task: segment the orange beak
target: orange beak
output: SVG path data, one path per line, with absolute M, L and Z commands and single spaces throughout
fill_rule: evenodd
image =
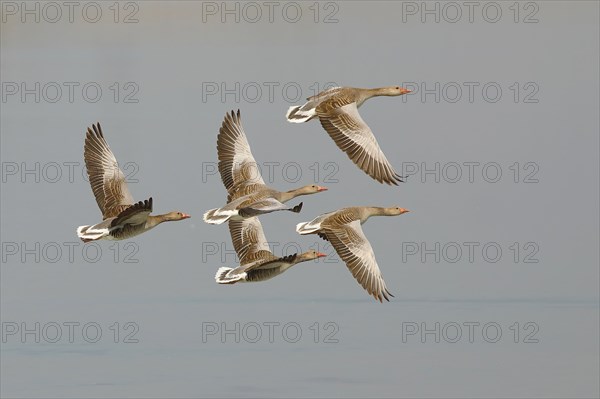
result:
M 322 257 L 326 257 L 328 255 L 320 252 L 318 252 L 317 255 L 318 258 Z
M 403 214 L 409 212 L 409 210 L 402 208 L 400 208 L 400 214 Z
M 183 213 L 182 218 L 183 219 L 191 218 L 191 215 Z
M 316 186 L 318 187 L 317 191 L 319 192 L 323 191 L 327 191 L 328 189 L 326 187 L 320 186 Z
M 412 91 L 408 89 L 402 88 L 401 87 L 400 93 L 401 95 L 411 93 Z

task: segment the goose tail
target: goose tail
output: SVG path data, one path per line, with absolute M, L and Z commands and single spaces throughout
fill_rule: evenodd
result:
M 289 107 L 286 116 L 288 122 L 295 123 L 301 123 L 306 122 L 316 117 L 316 113 L 315 108 L 304 109 L 307 104 L 301 106 L 293 106 Z
M 228 215 L 219 213 L 219 208 L 215 208 L 208 211 L 204 213 L 203 218 L 204 221 L 209 224 L 221 224 L 227 221 L 233 215 Z
M 95 226 L 88 225 L 86 226 L 79 226 L 76 231 L 79 238 L 85 243 L 101 239 L 109 234 L 109 228 L 95 228 Z
M 217 271 L 215 275 L 215 281 L 220 284 L 233 284 L 243 279 L 243 275 L 238 275 L 230 276 L 228 275 L 231 270 L 234 270 L 231 268 L 226 267 L 222 267 L 217 270 Z
M 316 233 L 320 228 L 320 222 L 319 224 L 315 224 L 311 222 L 303 222 L 296 225 L 296 229 L 297 233 L 303 235 Z

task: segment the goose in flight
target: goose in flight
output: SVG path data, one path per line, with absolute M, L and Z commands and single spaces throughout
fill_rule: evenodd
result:
M 356 280 L 367 292 L 380 302 L 384 299 L 389 301 L 389 296 L 393 296 L 387 288 L 378 265 L 372 247 L 360 226 L 372 216 L 397 216 L 409 211 L 399 207 L 384 208 L 380 207 L 349 207 L 321 215 L 309 222 L 299 223 L 295 229 L 300 235 L 315 234 L 330 242 L 337 253 L 345 263 Z
M 403 182 L 403 177 L 396 173 L 384 154 L 371 130 L 359 114 L 358 109 L 366 100 L 378 96 L 400 96 L 411 92 L 410 90 L 396 86 L 371 89 L 366 89 L 346 87 L 334 87 L 308 98 L 304 105 L 290 107 L 286 115 L 288 121 L 294 123 L 300 123 L 309 121 L 314 118 L 319 118 L 321 124 L 336 144 L 357 166 L 371 177 L 381 183 L 398 185 L 398 182 Z
M 240 110 L 237 114 L 232 111 L 226 114 L 217 138 L 217 149 L 219 162 L 218 167 L 222 180 L 228 193 L 227 204 L 220 208 L 211 209 L 204 214 L 204 222 L 211 224 L 220 224 L 230 220 L 242 219 L 276 211 L 285 210 L 295 212 L 300 212 L 302 204 L 292 207 L 285 206 L 286 202 L 298 196 L 312 194 L 327 190 L 327 188 L 313 184 L 304 186 L 290 191 L 281 192 L 267 186 L 262 177 L 258 166 L 253 156 L 243 128 L 241 122 Z
M 81 226 L 77 228 L 77 235 L 82 241 L 87 242 L 101 239 L 114 240 L 121 240 L 131 238 L 147 231 L 166 221 L 177 221 L 189 218 L 190 215 L 176 211 L 154 216 L 149 214 L 153 211 L 153 198 L 135 203 L 129 191 L 123 172 L 119 168 L 117 161 L 106 141 L 99 123 L 87 129 L 84 150 L 84 158 L 88 175 L 92 190 L 103 216 L 103 221 L 94 225 Z
M 326 256 L 327 255 L 313 250 L 303 253 L 280 257 L 275 256 L 270 250 L 261 224 L 257 216 L 249 218 L 229 221 L 229 227 L 232 240 L 235 250 L 240 260 L 240 266 L 233 268 L 223 267 L 219 268 L 215 276 L 216 282 L 220 284 L 233 284 L 239 282 L 256 282 L 268 280 L 284 272 L 296 264 Z

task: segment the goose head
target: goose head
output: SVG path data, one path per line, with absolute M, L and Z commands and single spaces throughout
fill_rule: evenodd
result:
M 178 211 L 173 211 L 163 215 L 163 221 L 177 221 L 189 218 L 191 217 L 191 215 Z
M 403 214 L 409 212 L 409 210 L 399 207 L 389 207 L 387 208 L 383 208 L 383 215 L 390 216 L 395 216 Z
M 295 190 L 297 195 L 307 195 L 316 193 L 329 190 L 327 188 L 322 186 L 316 185 L 307 185 L 305 186 L 298 188 L 300 189 Z
M 297 259 L 298 262 L 301 262 L 308 261 L 316 259 L 327 256 L 328 255 L 314 250 L 310 250 L 299 255 Z
M 406 94 L 411 93 L 411 90 L 398 86 L 388 86 L 390 87 L 386 87 L 379 89 L 379 95 L 388 96 L 398 96 Z

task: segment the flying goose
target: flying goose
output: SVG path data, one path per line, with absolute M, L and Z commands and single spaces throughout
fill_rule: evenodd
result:
M 300 223 L 296 226 L 296 230 L 300 235 L 317 234 L 322 238 L 330 242 L 340 257 L 346 264 L 352 274 L 358 282 L 368 293 L 381 302 L 384 298 L 389 302 L 389 296 L 393 296 L 387 288 L 375 258 L 373 250 L 361 227 L 371 216 L 397 216 L 409 211 L 399 207 L 384 208 L 380 207 L 349 207 L 321 215 L 309 222 Z
M 234 268 L 223 267 L 219 268 L 215 276 L 216 282 L 220 284 L 233 284 L 237 282 L 255 282 L 268 280 L 284 272 L 296 264 L 326 256 L 327 255 L 313 250 L 303 253 L 280 257 L 275 256 L 270 250 L 261 224 L 257 216 L 244 219 L 229 221 L 229 228 L 233 244 L 240 261 L 240 266 Z
M 284 204 L 297 196 L 312 194 L 327 190 L 327 188 L 316 185 L 308 185 L 289 191 L 281 192 L 267 186 L 262 178 L 260 171 L 251 151 L 241 121 L 240 113 L 238 109 L 237 114 L 232 111 L 226 114 L 217 138 L 217 148 L 221 178 L 228 192 L 227 204 L 220 208 L 211 209 L 204 214 L 204 221 L 210 224 L 220 224 L 230 220 L 241 219 L 271 212 L 285 210 L 295 212 L 300 212 L 302 203 L 294 207 L 289 207 Z
M 190 215 L 176 211 L 161 215 L 152 216 L 153 204 L 152 198 L 135 203 L 133 198 L 128 189 L 123 172 L 119 168 L 116 158 L 105 140 L 99 123 L 87 129 L 84 150 L 84 157 L 87 171 L 92 190 L 103 216 L 103 221 L 94 225 L 81 226 L 77 228 L 77 235 L 82 241 L 87 242 L 101 239 L 114 240 L 128 239 L 147 231 L 166 221 L 176 221 L 189 218 Z
M 318 116 L 323 127 L 341 150 L 362 170 L 378 182 L 397 185 L 404 178 L 396 173 L 384 154 L 371 130 L 359 114 L 358 109 L 366 100 L 378 96 L 397 96 L 410 93 L 410 90 L 397 86 L 371 89 L 366 89 L 346 87 L 334 87 L 308 98 L 308 102 L 301 106 L 291 106 L 286 115 L 288 121 L 294 123 L 306 122 Z

